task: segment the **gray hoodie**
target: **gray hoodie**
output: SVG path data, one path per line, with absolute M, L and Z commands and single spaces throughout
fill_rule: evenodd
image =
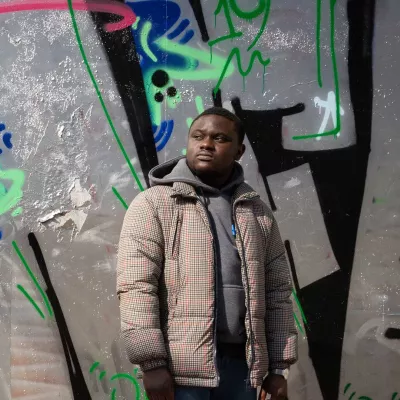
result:
M 231 199 L 235 187 L 244 181 L 243 170 L 240 164 L 236 163 L 232 176 L 228 183 L 219 190 L 205 184 L 197 177 L 192 172 L 187 165 L 185 157 L 179 157 L 159 165 L 150 171 L 149 176 L 151 186 L 160 185 L 171 185 L 175 182 L 184 182 L 193 186 L 211 215 L 211 223 L 217 235 L 214 239 L 216 248 L 218 283 L 217 294 L 218 298 L 217 305 L 217 340 L 222 343 L 241 344 L 246 342 L 246 337 L 244 321 L 245 317 L 245 298 L 241 273 L 241 263 L 232 230 L 232 211 Z

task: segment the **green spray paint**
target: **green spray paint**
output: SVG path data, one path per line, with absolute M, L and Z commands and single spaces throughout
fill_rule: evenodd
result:
M 140 16 L 136 16 L 135 22 L 132 24 L 132 29 L 137 30 L 138 26 L 138 24 L 140 20 L 141 17 Z
M 141 390 L 139 385 L 136 379 L 129 374 L 123 373 L 113 375 L 110 379 L 110 381 L 111 381 L 119 379 L 125 379 L 132 383 L 135 387 L 136 400 L 140 400 Z M 112 392 L 111 397 L 112 400 L 116 400 L 116 389 L 114 388 Z
M 347 383 L 344 389 L 344 394 L 346 394 L 347 390 L 350 388 L 351 384 L 352 383 L 348 383 L 348 385 Z
M 20 207 L 16 208 L 16 209 L 12 211 L 11 216 L 15 217 L 21 214 L 23 210 L 22 207 Z
M 294 297 L 296 303 L 298 307 L 302 317 L 303 321 L 303 322 L 306 326 L 308 323 L 305 315 L 300 302 L 295 291 L 293 289 L 292 293 Z
M 340 96 L 339 79 L 337 65 L 335 46 L 335 10 L 336 0 L 330 0 L 330 49 L 332 65 L 334 82 L 334 88 L 336 99 L 336 128 L 326 132 L 301 135 L 292 137 L 293 140 L 301 140 L 308 139 L 325 136 L 335 136 L 339 133 L 341 129 L 340 104 Z M 318 22 L 318 14 L 317 16 L 317 24 Z M 322 77 L 321 79 L 321 86 L 322 84 Z
M 98 362 L 94 362 L 89 370 L 90 373 L 94 373 L 93 372 L 96 368 L 100 366 L 100 363 Z
M 78 46 L 81 54 L 82 59 L 85 65 L 88 72 L 89 76 L 98 98 L 109 125 L 120 150 L 127 163 L 130 170 L 137 184 L 140 191 L 143 191 L 144 189 L 136 172 L 117 132 L 110 115 L 106 106 L 98 85 L 91 68 L 86 55 L 80 35 L 78 27 L 75 16 L 75 13 L 72 4 L 72 0 L 67 0 L 73 28 Z
M 150 21 L 146 21 L 142 29 L 140 37 L 140 42 L 143 50 L 146 54 L 153 62 L 157 62 L 157 58 L 154 54 L 149 47 L 148 43 L 148 39 L 149 33 L 152 27 L 152 25 Z
M 133 372 L 133 376 L 128 373 L 118 373 L 113 375 L 110 379 L 111 382 L 116 380 L 123 379 L 127 380 L 133 384 L 135 388 L 135 399 L 140 400 L 142 391 L 136 377 L 137 371 L 136 367 Z M 88 373 L 93 374 L 96 370 L 96 369 L 100 367 L 100 362 L 94 362 L 90 368 Z M 110 398 L 112 400 L 116 400 L 117 393 L 117 389 L 114 388 L 111 393 Z M 105 377 L 107 373 L 106 371 L 101 371 L 99 375 L 99 380 L 102 381 Z M 149 400 L 145 392 L 143 392 L 144 398 L 145 400 Z
M 316 45 L 317 67 L 317 77 L 319 86 L 322 88 L 322 84 L 321 63 L 321 51 L 320 44 L 321 22 L 321 10 L 322 0 L 316 0 L 317 4 L 316 19 Z
M 204 106 L 202 97 L 200 96 L 196 96 L 195 98 L 195 102 L 196 106 L 197 114 L 201 114 L 204 110 Z M 193 122 L 193 118 L 190 118 L 190 117 L 186 119 L 186 122 L 189 130 Z
M 0 180 L 10 181 L 11 185 L 7 188 L 0 182 L 0 215 L 5 214 L 18 204 L 22 198 L 23 194 L 22 190 L 25 180 L 25 174 L 22 170 L 18 169 L 0 170 Z M 21 208 L 17 208 L 12 214 L 14 216 L 18 215 L 22 210 Z
M 216 86 L 214 89 L 214 96 L 218 92 L 223 80 L 230 65 L 232 59 L 236 56 L 237 64 L 239 73 L 243 77 L 243 81 L 246 76 L 250 74 L 254 63 L 257 58 L 264 69 L 263 78 L 263 92 L 264 90 L 264 77 L 266 68 L 270 62 L 269 58 L 264 60 L 261 55 L 260 51 L 256 50 L 252 52 L 247 69 L 243 70 L 240 49 L 236 47 L 230 53 L 222 70 L 220 77 Z
M 53 311 L 49 301 L 47 295 L 42 288 L 39 283 L 37 279 L 34 275 L 26 260 L 23 255 L 15 241 L 14 242 L 13 240 L 12 245 L 15 251 L 20 259 L 32 281 L 41 295 L 42 297 L 48 312 L 49 316 L 52 317 L 53 315 Z M 28 295 L 30 299 L 34 302 L 32 298 Z M 36 309 L 40 308 L 34 305 L 34 306 Z M 26 290 L 25 293 L 23 291 L 24 295 L 26 293 L 27 296 Z
M 17 284 L 17 287 L 28 300 L 32 305 L 41 317 L 41 318 L 45 319 L 45 316 L 37 304 L 33 299 L 21 285 Z
M 298 319 L 296 313 L 293 313 L 294 319 L 297 327 L 299 331 L 303 334 L 304 334 L 303 328 L 302 328 L 301 324 Z
M 215 11 L 214 10 L 215 24 L 216 27 L 216 23 L 217 15 L 221 12 L 222 8 L 225 16 L 229 31 L 229 34 L 208 42 L 208 45 L 211 47 L 216 44 L 223 41 L 230 39 L 233 39 L 237 37 L 240 37 L 244 34 L 241 32 L 237 32 L 235 29 L 230 13 L 229 6 L 227 0 L 220 0 Z
M 235 13 L 237 17 L 250 21 L 258 17 L 264 12 L 263 19 L 261 23 L 259 31 L 247 49 L 247 51 L 251 50 L 255 46 L 265 29 L 269 17 L 270 5 L 270 0 L 260 0 L 257 6 L 252 11 L 245 11 L 240 8 L 236 2 L 236 0 L 220 0 L 214 13 L 215 17 L 223 10 L 229 31 L 229 34 L 208 42 L 210 47 L 222 41 L 236 38 L 242 36 L 243 32 L 237 32 L 232 21 L 231 10 Z
M 120 194 L 117 189 L 113 186 L 112 189 L 113 192 L 122 205 L 125 209 L 126 210 L 128 209 L 128 205 L 127 204 Z
M 217 43 L 242 36 L 242 32 L 236 32 L 232 19 L 231 11 L 238 17 L 250 21 L 258 17 L 263 13 L 263 17 L 259 31 L 247 49 L 248 52 L 255 46 L 265 30 L 270 14 L 270 0 L 259 0 L 258 4 L 253 10 L 247 11 L 242 10 L 238 5 L 235 0 L 220 0 L 214 13 L 215 18 L 222 10 L 229 30 L 228 34 L 208 42 L 210 49 Z M 257 50 L 252 53 L 250 57 L 249 66 L 245 71 L 242 67 L 240 48 L 236 47 L 232 49 L 232 50 L 221 72 L 217 86 L 214 90 L 215 94 L 220 87 L 226 75 L 226 68 L 230 63 L 233 57 L 236 55 L 239 72 L 243 78 L 243 86 L 245 90 L 244 78 L 251 72 L 255 59 L 257 58 L 264 68 L 262 92 L 264 92 L 264 83 L 265 67 L 269 64 L 270 60 L 269 58 L 264 60 L 261 53 Z M 211 56 L 211 58 L 211 64 L 213 61 Z
M 157 92 L 170 86 L 173 85 L 173 79 L 184 81 L 215 80 L 219 78 L 221 69 L 224 68 L 225 58 L 215 55 L 214 56 L 212 65 L 210 65 L 208 52 L 201 49 L 194 48 L 174 42 L 164 37 L 161 37 L 154 42 L 159 48 L 167 53 L 174 53 L 185 57 L 186 65 L 182 68 L 168 68 L 166 65 L 163 69 L 168 75 L 170 79 L 162 89 L 154 86 L 151 79 L 152 75 L 159 68 L 155 68 L 147 70 L 144 77 L 144 81 L 149 109 L 153 124 L 159 126 L 162 120 L 162 104 L 155 101 L 154 97 Z M 174 109 L 178 102 L 182 101 L 180 94 L 173 99 L 167 101 L 169 106 L 172 104 Z M 233 66 L 229 65 L 226 69 L 225 76 L 230 76 L 234 70 Z

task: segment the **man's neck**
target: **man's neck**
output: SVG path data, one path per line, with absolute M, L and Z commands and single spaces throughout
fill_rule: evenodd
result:
M 216 189 L 220 189 L 226 185 L 230 180 L 232 178 L 233 172 L 233 167 L 230 172 L 226 174 L 222 175 L 219 175 L 215 173 L 206 174 L 198 175 L 195 173 L 196 176 L 205 184 Z

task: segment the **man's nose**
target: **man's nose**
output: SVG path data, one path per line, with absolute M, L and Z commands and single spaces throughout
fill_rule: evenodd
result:
M 214 143 L 212 139 L 211 138 L 207 136 L 201 141 L 200 145 L 201 149 L 213 149 L 214 147 Z

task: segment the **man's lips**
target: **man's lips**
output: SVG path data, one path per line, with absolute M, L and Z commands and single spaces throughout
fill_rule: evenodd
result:
M 199 153 L 197 156 L 197 158 L 203 161 L 209 161 L 213 159 L 213 154 L 211 153 Z

